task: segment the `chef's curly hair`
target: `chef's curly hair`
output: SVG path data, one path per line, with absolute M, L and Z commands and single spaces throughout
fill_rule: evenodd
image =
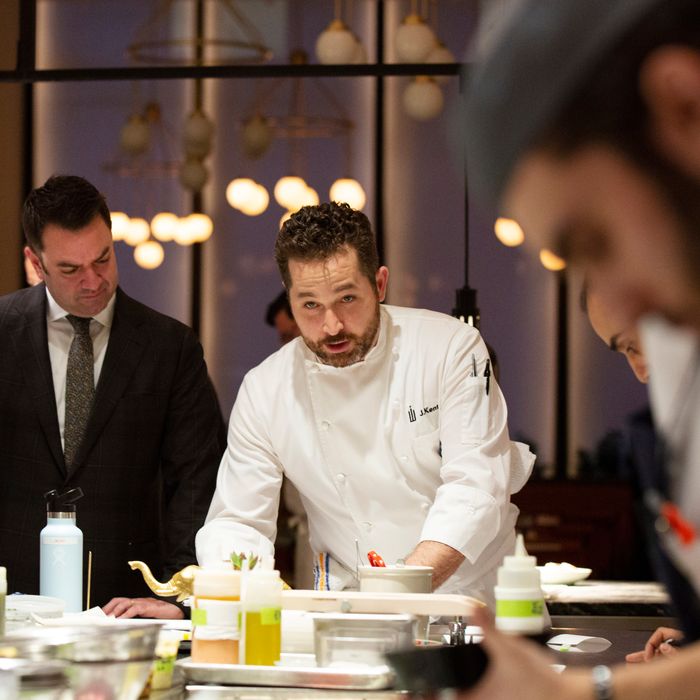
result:
M 353 209 L 346 203 L 330 202 L 312 206 L 303 207 L 286 221 L 279 232 L 275 245 L 275 256 L 285 288 L 289 290 L 291 286 L 289 267 L 290 259 L 305 261 L 325 260 L 347 249 L 356 249 L 361 272 L 370 282 L 373 288 L 377 286 L 375 276 L 379 263 L 375 239 L 369 220 L 362 212 Z
M 111 230 L 111 217 L 105 198 L 93 185 L 82 177 L 71 175 L 53 175 L 42 186 L 32 190 L 25 200 L 22 215 L 22 225 L 29 248 L 38 253 L 43 250 L 43 233 L 46 226 L 52 224 L 70 231 L 77 231 L 88 225 L 96 216 L 100 217 Z

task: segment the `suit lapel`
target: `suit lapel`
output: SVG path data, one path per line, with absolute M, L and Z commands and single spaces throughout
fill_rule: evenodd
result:
M 134 313 L 134 306 L 130 298 L 118 288 L 113 320 L 106 352 L 97 387 L 92 411 L 82 443 L 76 454 L 74 466 L 79 469 L 105 427 L 120 399 L 130 382 L 133 374 L 140 361 L 145 345 L 142 334 L 139 334 L 139 315 Z
M 13 343 L 19 366 L 32 397 L 37 414 L 51 453 L 58 468 L 65 476 L 66 472 L 61 443 L 50 359 L 49 354 L 46 321 L 46 289 L 42 283 L 26 293 L 26 304 L 17 305 L 18 323 L 12 334 Z

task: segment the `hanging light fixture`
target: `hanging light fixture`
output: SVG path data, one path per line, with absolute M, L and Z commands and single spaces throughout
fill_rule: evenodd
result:
M 236 0 L 215 0 L 216 26 L 219 36 L 199 37 L 191 30 L 194 22 L 183 21 L 182 13 L 187 13 L 192 3 L 183 3 L 176 0 L 161 0 L 147 20 L 137 32 L 135 39 L 127 48 L 128 55 L 133 60 L 141 63 L 174 65 L 191 63 L 194 55 L 198 52 L 202 55 L 204 63 L 210 65 L 247 64 L 267 62 L 272 58 L 272 51 L 265 45 L 262 35 L 241 10 Z M 189 28 L 182 32 L 181 27 Z
M 168 212 L 162 212 L 157 214 L 151 219 L 150 226 L 151 232 L 154 238 L 162 242 L 168 242 L 173 240 L 180 219 L 174 213 Z
M 366 203 L 366 195 L 364 190 L 357 180 L 350 178 L 338 178 L 332 185 L 329 192 L 330 201 L 345 202 L 354 209 L 359 210 L 363 209 Z
M 553 271 L 563 271 L 566 267 L 566 263 L 563 259 L 546 249 L 542 249 L 539 254 L 541 264 L 548 270 Z
M 137 245 L 134 250 L 134 261 L 141 267 L 150 270 L 154 269 L 161 265 L 164 259 L 164 251 L 162 245 L 157 241 L 151 239 Z
M 273 191 L 274 197 L 279 205 L 289 210 L 295 211 L 302 206 L 308 186 L 304 179 L 299 176 L 282 176 L 276 183 Z
M 499 217 L 494 224 L 494 229 L 497 239 L 504 245 L 510 247 L 515 247 L 521 245 L 524 241 L 525 237 L 522 229 L 518 222 L 512 219 L 503 217 Z
M 126 213 L 119 211 L 113 211 L 110 213 L 112 228 L 112 236 L 114 241 L 124 240 L 127 230 L 128 230 L 129 218 Z
M 444 105 L 444 97 L 441 88 L 430 76 L 416 76 L 408 85 L 403 93 L 402 101 L 405 112 L 413 118 L 419 121 L 426 121 L 436 118 L 441 112 Z
M 260 155 L 268 148 L 268 138 L 288 139 L 289 143 L 290 163 L 288 172 L 277 180 L 273 188 L 273 197 L 280 206 L 289 211 L 296 211 L 303 206 L 318 204 L 320 199 L 317 191 L 310 187 L 302 175 L 304 170 L 302 142 L 306 139 L 344 137 L 349 141 L 354 125 L 332 92 L 320 80 L 295 78 L 290 81 L 276 80 L 266 85 L 267 91 L 256 97 L 251 111 L 253 116 L 243 120 L 243 149 L 246 154 Z M 231 206 L 249 215 L 256 215 L 258 209 L 248 205 L 249 198 L 253 197 L 253 185 L 258 184 L 249 178 L 236 178 L 229 183 L 225 196 Z M 349 176 L 351 159 L 347 157 L 346 175 L 334 192 L 347 191 L 349 181 L 355 182 L 354 201 L 364 204 L 365 196 L 361 185 Z M 285 84 L 291 84 L 287 112 L 272 113 L 270 102 L 279 101 Z M 291 53 L 290 60 L 292 64 L 300 65 L 308 62 L 304 51 L 298 50 Z M 262 130 L 260 148 L 256 140 L 258 136 L 257 130 Z M 307 108 L 307 101 L 318 111 L 312 113 Z M 328 113 L 322 113 L 319 108 L 325 105 Z M 311 86 L 308 95 L 304 84 Z M 315 93 L 310 97 L 311 89 Z
M 348 27 L 342 19 L 342 0 L 335 0 L 334 7 L 334 17 L 327 27 L 317 38 L 315 48 L 317 58 L 321 64 L 351 64 L 366 61 L 366 54 L 362 45 L 356 36 Z
M 403 63 L 420 63 L 424 61 L 432 50 L 437 44 L 437 39 L 432 29 L 418 12 L 417 0 L 411 0 L 411 10 L 397 29 L 395 35 L 395 49 L 397 57 Z

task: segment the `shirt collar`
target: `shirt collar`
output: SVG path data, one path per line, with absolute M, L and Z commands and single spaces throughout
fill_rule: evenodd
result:
M 55 300 L 46 286 L 47 306 L 47 321 L 52 322 L 65 318 L 69 313 L 60 306 Z M 103 326 L 110 328 L 113 322 L 114 310 L 116 299 L 116 290 L 110 299 L 104 309 L 91 318 L 97 321 Z

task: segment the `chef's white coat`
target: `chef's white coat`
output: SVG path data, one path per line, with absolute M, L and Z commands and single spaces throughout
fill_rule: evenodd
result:
M 283 472 L 298 489 L 308 514 L 311 546 L 315 552 L 328 552 L 347 574 L 342 585 L 353 586 L 357 560 L 355 539 L 362 553 L 376 549 L 388 563 L 407 556 L 421 540 L 435 540 L 458 550 L 467 558 L 440 591 L 469 593 L 490 601 L 494 572 L 505 554 L 512 551 L 517 510 L 508 497 L 522 487 L 530 473 L 535 458 L 524 445 L 509 441 L 506 404 L 492 375 L 487 396 L 484 372 L 488 352 L 477 330 L 442 313 L 382 305 L 379 338 L 363 361 L 341 369 L 322 364 L 300 338 L 290 342 L 245 376 L 230 418 L 227 449 L 220 465 L 217 486 L 205 524 L 196 537 L 198 559 L 203 566 L 219 565 L 233 550 L 272 554 Z M 472 376 L 475 361 L 478 376 Z

